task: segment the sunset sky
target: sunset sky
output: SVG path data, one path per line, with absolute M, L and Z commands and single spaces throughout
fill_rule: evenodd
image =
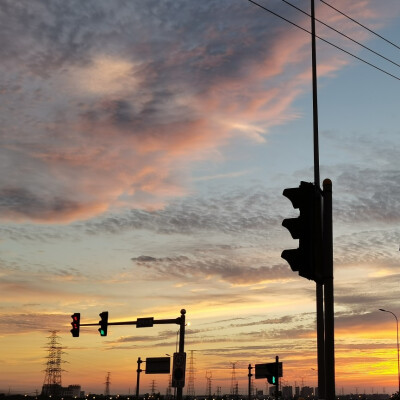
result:
M 99 312 L 108 311 L 110 322 L 133 320 L 139 317 L 177 318 L 182 308 L 187 309 L 186 351 L 194 350 L 196 394 L 206 393 L 206 375 L 212 373 L 212 391 L 230 392 L 232 367 L 235 362 L 240 393 L 247 393 L 247 364 L 273 362 L 278 354 L 283 364 L 283 384 L 317 386 L 315 284 L 295 274 L 280 256 L 283 250 L 298 246 L 281 224 L 283 219 L 297 214 L 281 191 L 313 180 L 311 69 L 311 35 L 246 0 L 1 0 L 0 9 L 1 174 L 0 179 L 0 393 L 33 393 L 43 385 L 49 331 L 57 330 L 64 350 L 62 385 L 80 384 L 86 392 L 104 393 L 106 374 L 110 372 L 111 394 L 135 392 L 137 358 L 156 357 L 175 352 L 178 325 L 138 329 L 133 326 L 109 327 L 108 337 L 100 337 L 96 327 L 81 328 L 80 338 L 71 337 L 71 313 L 81 312 L 81 323 L 97 323 Z M 317 45 L 321 180 L 331 178 L 333 187 L 336 365 L 336 393 L 393 393 L 397 388 L 396 321 L 392 315 L 377 310 L 382 307 L 400 316 L 400 46 L 400 2 L 396 0 L 331 0 L 327 2 L 393 43 L 372 34 L 322 2 L 315 0 L 317 18 L 385 57 L 373 53 L 317 22 L 317 35 L 391 74 L 385 74 L 319 39 Z M 310 18 L 280 0 L 259 0 L 261 4 L 309 31 Z M 141 392 L 149 391 L 152 379 L 164 395 L 168 376 L 142 374 Z M 310 1 L 291 0 L 293 4 L 309 13 Z M 265 391 L 265 381 L 256 380 L 255 387 Z

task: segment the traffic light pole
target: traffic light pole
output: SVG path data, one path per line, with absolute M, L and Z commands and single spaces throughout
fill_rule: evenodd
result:
M 316 302 L 317 324 L 317 347 L 318 369 L 318 394 L 320 399 L 326 399 L 326 358 L 325 329 L 326 329 L 324 317 L 324 284 L 316 282 Z M 314 0 L 311 0 L 311 14 L 312 60 L 312 74 L 313 108 L 313 136 L 314 158 L 314 182 L 317 188 L 320 188 L 319 154 L 319 142 L 318 119 L 317 83 L 316 43 L 315 22 L 315 11 Z
M 325 313 L 325 367 L 326 391 L 325 396 L 326 400 L 335 400 L 335 366 L 334 343 L 334 297 L 333 274 L 333 245 L 332 212 L 332 183 L 329 179 L 325 179 L 323 183 L 324 204 L 323 219 L 323 249 L 325 278 L 324 285 Z
M 275 389 L 275 399 L 278 400 L 279 396 L 279 356 L 276 356 L 275 372 L 276 376 Z
M 325 399 L 325 341 L 324 339 L 325 335 L 324 312 L 324 289 L 323 284 L 316 282 L 316 302 L 317 324 L 317 353 L 318 375 L 318 395 L 319 399 Z
M 251 372 L 251 371 L 253 367 L 252 367 L 250 363 L 248 366 L 249 373 L 248 374 L 248 400 L 251 400 L 251 378 L 253 375 Z
M 156 320 L 153 318 L 139 318 L 135 321 L 108 322 L 108 312 L 104 312 L 101 314 L 107 313 L 107 325 L 136 325 L 137 328 L 150 327 L 156 324 L 176 324 L 180 325 L 179 334 L 179 353 L 183 354 L 184 352 L 185 328 L 186 324 L 185 319 L 186 310 L 182 308 L 180 317 L 173 319 L 168 319 Z M 143 361 L 142 362 L 139 356 L 138 362 L 136 396 L 138 400 L 139 396 L 139 388 L 140 372 L 142 372 L 140 365 Z M 184 381 L 183 386 L 176 388 L 176 400 L 182 400 L 183 396 L 183 391 Z M 78 324 L 78 333 L 79 331 L 79 326 L 96 326 L 101 325 L 102 320 L 97 323 Z M 71 316 L 73 320 L 72 324 L 74 329 L 74 316 L 79 315 L 80 320 L 80 313 L 76 313 Z M 75 330 L 74 332 L 72 328 L 71 333 L 74 335 Z M 76 336 L 79 336 L 79 333 L 75 335 Z M 107 332 L 106 334 L 101 336 L 106 336 Z
M 186 324 L 185 322 L 185 318 L 186 310 L 182 309 L 181 312 L 180 322 L 179 339 L 179 353 L 184 353 L 184 349 L 185 329 Z M 176 396 L 177 400 L 182 400 L 183 396 L 183 387 L 177 387 L 176 394 Z
M 137 375 L 136 392 L 136 400 L 140 399 L 139 398 L 139 394 L 140 378 L 140 374 L 142 371 L 141 367 L 140 367 L 142 362 L 143 362 L 140 357 L 138 357 L 137 364 L 138 364 L 137 371 Z

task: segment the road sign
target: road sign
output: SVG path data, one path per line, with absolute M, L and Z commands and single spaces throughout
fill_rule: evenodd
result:
M 260 364 L 256 364 L 255 367 L 255 379 L 257 379 L 268 378 L 268 376 L 275 376 L 282 377 L 283 373 L 282 362 L 277 362 L 279 363 L 274 363 Z M 278 371 L 276 371 L 277 366 L 278 367 Z
M 137 318 L 136 327 L 136 328 L 149 327 L 153 327 L 154 319 L 154 317 L 149 317 L 145 318 Z
M 146 358 L 146 368 L 145 373 L 148 374 L 169 374 L 170 372 L 170 357 L 158 357 L 154 358 Z

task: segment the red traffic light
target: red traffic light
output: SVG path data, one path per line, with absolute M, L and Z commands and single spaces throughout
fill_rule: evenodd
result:
M 71 325 L 72 325 L 72 329 L 70 331 L 73 337 L 79 337 L 80 323 L 80 313 L 73 313 L 75 314 L 71 315 L 72 320 Z

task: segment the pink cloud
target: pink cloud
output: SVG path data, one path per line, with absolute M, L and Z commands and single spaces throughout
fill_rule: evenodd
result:
M 226 41 L 224 30 L 218 30 L 213 26 L 205 30 L 203 39 L 191 46 L 189 42 L 165 41 L 166 50 L 160 57 L 149 42 L 134 45 L 142 50 L 131 61 L 126 54 L 113 57 L 95 54 L 92 60 L 42 80 L 41 95 L 34 98 L 34 89 L 28 85 L 14 94 L 15 104 L 26 110 L 22 117 L 23 124 L 10 112 L 10 124 L 16 132 L 5 135 L 6 147 L 12 150 L 4 167 L 13 172 L 0 183 L 0 191 L 5 199 L 0 209 L 0 218 L 12 220 L 31 220 L 39 222 L 65 222 L 92 217 L 115 207 L 126 206 L 152 209 L 164 206 L 170 198 L 186 195 L 190 189 L 190 175 L 193 162 L 208 160 L 221 156 L 224 146 L 239 135 L 256 143 L 263 142 L 269 129 L 299 116 L 292 103 L 301 94 L 311 90 L 310 36 L 286 25 L 272 29 L 274 35 L 260 43 L 260 36 L 255 37 L 249 26 L 245 24 L 239 27 L 240 41 Z M 318 76 L 331 76 L 350 61 L 327 46 L 320 46 L 318 61 Z M 371 8 L 370 2 L 364 1 L 356 8 L 343 1 L 335 5 L 357 18 L 376 18 L 380 10 Z M 338 23 L 341 30 L 355 32 L 344 19 L 320 4 L 317 14 L 328 23 Z M 115 79 L 107 75 L 107 67 L 117 75 Z M 300 23 L 306 27 L 310 20 L 305 17 Z

